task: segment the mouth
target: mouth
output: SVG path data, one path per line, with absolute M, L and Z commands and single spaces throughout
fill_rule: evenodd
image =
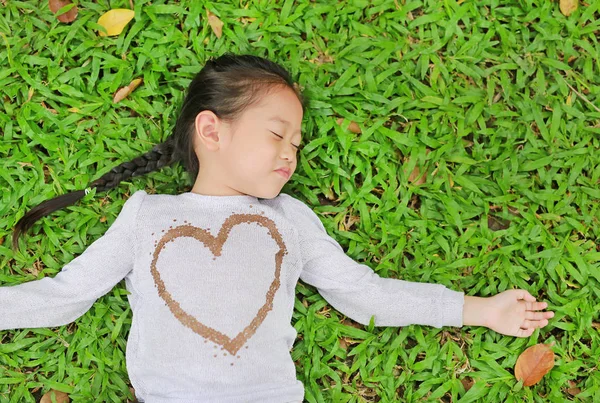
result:
M 279 169 L 274 171 L 278 173 L 281 175 L 286 178 L 286 179 L 290 177 L 291 173 L 292 172 L 288 169 Z

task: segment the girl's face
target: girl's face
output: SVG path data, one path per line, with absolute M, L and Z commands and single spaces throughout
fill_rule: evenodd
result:
M 298 148 L 302 141 L 301 126 L 303 115 L 301 103 L 291 89 L 281 87 L 267 94 L 259 104 L 247 109 L 234 126 L 221 121 L 212 111 L 203 111 L 197 115 L 195 123 L 196 131 L 195 146 L 199 161 L 199 174 L 191 192 L 207 195 L 249 195 L 261 198 L 275 198 L 296 169 Z M 276 170 L 289 167 L 290 175 L 286 177 Z

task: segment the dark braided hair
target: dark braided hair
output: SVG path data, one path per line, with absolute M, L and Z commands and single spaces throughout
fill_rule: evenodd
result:
M 238 55 L 227 53 L 215 59 L 210 59 L 190 83 L 172 134 L 162 143 L 155 146 L 147 153 L 115 167 L 98 179 L 89 184 L 87 188 L 95 188 L 97 193 L 118 187 L 119 183 L 132 177 L 140 176 L 159 169 L 178 161 L 182 162 L 193 184 L 199 171 L 199 162 L 193 146 L 194 123 L 197 114 L 204 110 L 210 110 L 223 121 L 232 124 L 242 115 L 245 110 L 255 104 L 274 87 L 285 86 L 293 90 L 301 103 L 304 113 L 307 104 L 297 85 L 292 80 L 288 71 L 278 64 L 261 57 L 250 55 Z M 18 247 L 18 238 L 24 233 L 39 219 L 55 211 L 73 204 L 87 195 L 86 190 L 77 190 L 43 202 L 26 213 L 16 224 L 13 232 L 12 246 L 15 251 Z

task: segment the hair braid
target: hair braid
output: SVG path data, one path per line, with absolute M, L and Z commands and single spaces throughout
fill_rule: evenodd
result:
M 117 187 L 119 183 L 132 177 L 140 176 L 172 164 L 178 160 L 175 154 L 174 143 L 174 139 L 171 135 L 166 141 L 153 147 L 152 150 L 130 161 L 125 162 L 115 167 L 98 179 L 90 183 L 88 186 L 96 188 L 98 192 L 102 192 Z
M 98 179 L 92 182 L 87 186 L 90 188 L 96 188 L 97 192 L 102 192 L 117 187 L 119 183 L 132 177 L 139 176 L 162 168 L 178 161 L 177 153 L 174 147 L 174 139 L 172 135 L 164 142 L 156 145 L 148 152 L 130 161 L 125 162 L 115 167 Z M 18 239 L 22 233 L 25 233 L 39 219 L 55 211 L 73 204 L 84 197 L 87 193 L 86 190 L 77 190 L 43 202 L 30 210 L 19 220 L 15 226 L 12 239 L 12 246 L 15 251 L 18 247 Z

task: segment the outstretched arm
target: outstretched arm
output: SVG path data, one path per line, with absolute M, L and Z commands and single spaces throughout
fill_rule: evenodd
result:
M 138 210 L 145 195 L 145 191 L 138 191 L 127 200 L 119 215 L 105 234 L 94 242 L 80 255 L 65 265 L 57 275 L 15 285 L 7 285 L 0 287 L 0 330 L 60 326 L 72 322 L 86 312 L 98 298 L 109 292 L 118 282 L 124 278 L 133 267 L 135 245 L 133 228 Z
M 286 213 L 295 223 L 298 233 L 302 258 L 300 280 L 317 288 L 320 294 L 337 310 L 359 323 L 367 326 L 374 315 L 374 326 L 404 326 L 414 324 L 434 326 L 434 327 L 451 326 L 459 327 L 463 325 L 463 315 L 464 293 L 452 290 L 441 284 L 414 282 L 398 279 L 381 277 L 368 266 L 355 261 L 348 256 L 336 240 L 329 236 L 317 215 L 306 204 L 285 194 L 283 201 Z
M 554 312 L 550 311 L 542 312 L 534 312 L 547 308 L 548 304 L 544 302 L 536 302 L 535 298 L 525 290 L 519 289 L 505 291 L 491 297 L 483 297 L 465 296 L 463 315 L 463 325 L 484 326 L 502 334 L 519 337 L 528 337 L 534 332 L 535 328 L 540 328 L 548 325 L 548 319 L 554 317 Z

